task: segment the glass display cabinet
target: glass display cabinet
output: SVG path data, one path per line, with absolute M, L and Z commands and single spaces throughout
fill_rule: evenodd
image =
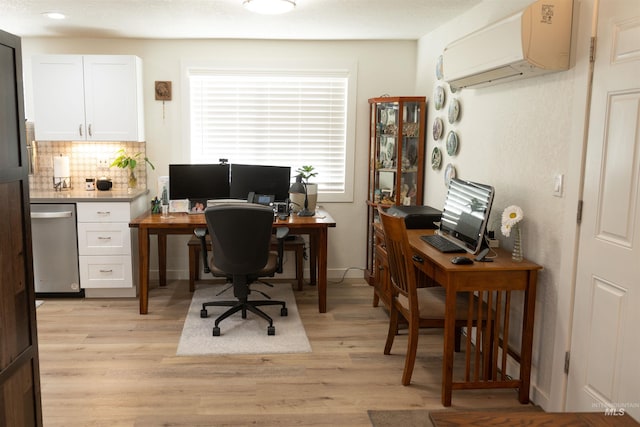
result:
M 384 279 L 378 277 L 383 266 L 375 260 L 385 255 L 380 245 L 380 232 L 376 233 L 378 220 L 377 207 L 380 203 L 386 206 L 397 205 L 422 205 L 423 190 L 426 110 L 426 97 L 382 97 L 369 99 L 370 111 L 370 135 L 367 213 L 367 253 L 365 278 L 376 290 L 374 305 L 376 305 L 381 292 L 379 286 Z

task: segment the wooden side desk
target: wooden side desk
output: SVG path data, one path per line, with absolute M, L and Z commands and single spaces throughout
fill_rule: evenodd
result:
M 206 227 L 206 221 L 203 214 L 170 213 L 168 217 L 164 218 L 159 214 L 152 214 L 148 212 L 131 221 L 129 227 L 138 229 L 140 314 L 148 314 L 149 271 L 150 249 L 150 236 L 154 234 L 158 236 L 158 257 L 160 286 L 166 286 L 166 241 L 167 235 L 174 234 L 190 235 L 197 228 Z M 293 213 L 287 220 L 274 220 L 274 227 L 288 227 L 291 234 L 309 235 L 310 245 L 311 283 L 317 285 L 318 295 L 319 313 L 325 313 L 327 309 L 326 297 L 327 287 L 327 264 L 328 228 L 336 226 L 335 220 L 324 210 L 319 210 L 314 217 L 300 217 Z
M 511 260 L 511 253 L 496 248 L 497 256 L 492 262 L 476 262 L 472 265 L 454 265 L 450 261 L 455 254 L 443 254 L 420 239 L 421 235 L 433 233 L 433 230 L 408 230 L 409 241 L 417 256 L 421 258 L 422 262 L 414 260 L 414 265 L 436 284 L 446 288 L 446 298 L 441 401 L 444 406 L 451 406 L 452 389 L 509 388 L 519 388 L 519 402 L 529 403 L 529 394 L 536 291 L 537 273 L 542 267 L 529 261 L 515 262 Z M 475 354 L 471 349 L 471 336 L 466 337 L 468 343 L 465 353 L 465 374 L 462 380 L 453 381 L 453 371 L 455 330 L 456 292 L 475 292 L 491 306 L 495 305 L 495 310 L 484 313 L 482 319 L 488 320 L 487 324 L 489 329 L 476 336 Z M 518 352 L 508 348 L 509 324 L 509 314 L 511 307 L 511 291 L 524 291 L 524 299 L 521 346 Z M 520 366 L 519 378 L 512 379 L 506 375 L 507 353 L 519 358 Z

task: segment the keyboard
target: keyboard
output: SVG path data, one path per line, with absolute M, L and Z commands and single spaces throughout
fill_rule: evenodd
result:
M 428 244 L 434 247 L 443 253 L 462 253 L 467 252 L 461 248 L 457 245 L 438 234 L 434 234 L 432 235 L 424 235 L 419 237 Z

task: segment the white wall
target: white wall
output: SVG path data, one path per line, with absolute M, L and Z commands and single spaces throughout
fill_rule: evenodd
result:
M 347 167 L 354 172 L 354 201 L 350 203 L 323 203 L 336 221 L 338 227 L 329 230 L 329 277 L 341 277 L 347 267 L 363 268 L 365 263 L 367 171 L 368 155 L 368 99 L 386 93 L 397 95 L 414 95 L 416 41 L 378 42 L 359 41 L 351 42 L 208 40 L 167 40 L 24 38 L 22 42 L 24 67 L 26 118 L 32 117 L 31 72 L 31 56 L 38 53 L 99 54 L 132 54 L 142 57 L 145 100 L 145 123 L 147 139 L 147 154 L 156 167 L 155 171 L 149 170 L 149 188 L 154 192 L 158 176 L 167 175 L 169 163 L 187 162 L 182 117 L 181 63 L 185 61 L 202 60 L 245 64 L 284 61 L 289 63 L 294 60 L 301 62 L 336 61 L 357 62 L 358 72 L 355 164 Z M 169 238 L 168 277 L 186 278 L 188 269 L 185 237 L 173 236 Z M 155 80 L 168 80 L 173 82 L 173 100 L 164 104 L 164 120 L 162 102 L 155 101 L 153 88 Z M 350 269 L 348 277 L 362 277 L 362 271 Z M 152 257 L 152 272 L 158 265 Z
M 500 234 L 500 217 L 504 208 L 512 203 L 524 209 L 523 238 L 525 257 L 545 267 L 538 275 L 532 382 L 532 400 L 548 410 L 563 410 L 564 378 L 562 363 L 568 338 L 571 308 L 572 270 L 575 260 L 574 242 L 576 226 L 575 221 L 580 174 L 579 167 L 582 148 L 584 114 L 586 102 L 591 1 L 574 1 L 574 64 L 570 70 L 535 78 L 478 89 L 463 89 L 452 95 L 447 85 L 435 78 L 435 65 L 445 46 L 456 39 L 525 7 L 532 0 L 486 1 L 419 40 L 416 81 L 417 92 L 432 98 L 436 85 L 446 85 L 448 98 L 444 110 L 436 111 L 431 103 L 429 107 L 427 128 L 431 129 L 434 117 L 441 116 L 445 124 L 445 133 L 452 129 L 459 134 L 459 151 L 455 157 L 447 156 L 444 141 L 434 142 L 432 136 L 428 135 L 427 152 L 429 156 L 434 146 L 439 146 L 444 151 L 443 168 L 437 171 L 426 168 L 425 205 L 442 206 L 446 191 L 443 181 L 444 168 L 448 162 L 456 166 L 458 177 L 494 185 L 496 192 L 490 224 L 500 238 L 502 246 L 511 248 L 513 242 Z M 461 105 L 461 120 L 452 126 L 447 122 L 446 109 L 451 98 L 457 98 Z M 563 197 L 553 197 L 553 180 L 556 174 L 564 174 L 566 187 Z M 519 344 L 520 335 L 509 337 L 514 344 Z

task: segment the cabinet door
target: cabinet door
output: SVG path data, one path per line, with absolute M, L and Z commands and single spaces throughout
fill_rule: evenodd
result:
M 34 111 L 35 115 L 35 135 L 37 140 L 86 140 L 84 101 L 83 60 L 81 55 L 37 55 L 32 58 L 33 88 Z
M 84 58 L 85 109 L 88 140 L 97 141 L 140 141 L 144 139 L 144 135 L 142 131 L 142 99 L 139 81 L 139 77 L 141 69 L 141 61 L 136 56 L 104 55 L 89 55 Z

